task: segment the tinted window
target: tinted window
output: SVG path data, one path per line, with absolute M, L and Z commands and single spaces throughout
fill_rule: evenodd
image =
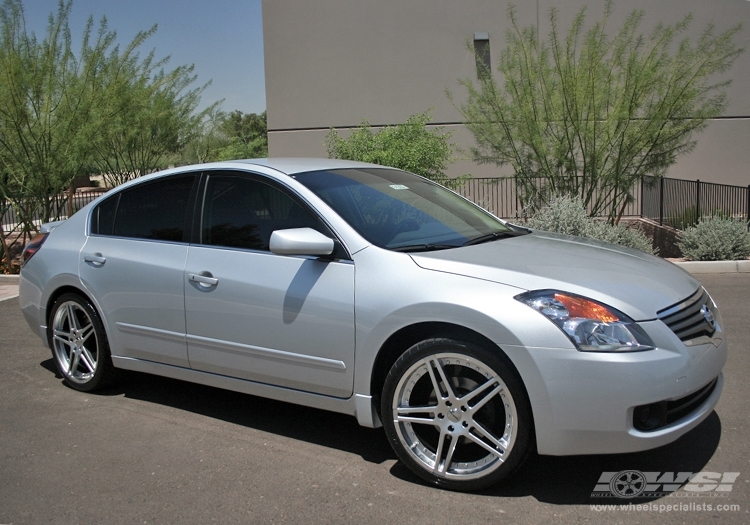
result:
M 302 173 L 295 175 L 295 179 L 309 188 L 328 204 L 366 239 L 375 245 L 390 249 L 399 249 L 422 246 L 426 248 L 437 245 L 444 247 L 461 246 L 486 236 L 515 234 L 511 228 L 480 208 L 440 186 L 415 175 L 392 169 L 368 168 L 364 169 L 348 169 Z
M 92 233 L 127 237 L 181 242 L 185 240 L 185 225 L 188 218 L 190 195 L 196 175 L 187 175 L 168 178 L 143 184 L 119 193 L 98 206 L 93 215 Z
M 120 192 L 97 206 L 92 216 L 92 234 L 112 235 L 115 216 L 120 197 Z
M 290 196 L 276 187 L 255 179 L 237 175 L 210 175 L 207 183 L 204 202 L 202 233 L 203 244 L 268 251 L 271 233 L 275 230 L 308 227 L 321 231 L 324 235 L 331 236 L 315 215 L 306 209 Z

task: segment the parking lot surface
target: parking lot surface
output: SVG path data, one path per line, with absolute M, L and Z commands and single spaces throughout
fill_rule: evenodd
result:
M 532 456 L 520 472 L 492 490 L 477 494 L 451 493 L 426 486 L 397 461 L 381 430 L 359 428 L 354 418 L 159 377 L 128 373 L 113 388 L 90 395 L 67 388 L 55 374 L 50 352 L 24 322 L 16 299 L 0 301 L 0 524 L 88 524 L 329 523 L 333 524 L 552 523 L 750 523 L 750 445 L 747 401 L 750 397 L 750 274 L 697 275 L 720 306 L 731 346 L 724 392 L 716 411 L 696 429 L 671 445 L 639 454 L 563 457 Z M 602 474 L 626 472 L 654 473 L 709 472 L 728 482 L 735 471 L 740 473 L 719 492 L 708 482 L 698 492 L 681 489 L 667 496 L 632 499 L 591 497 Z

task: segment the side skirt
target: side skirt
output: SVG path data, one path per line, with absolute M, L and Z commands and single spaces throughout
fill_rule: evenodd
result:
M 378 429 L 381 425 L 371 396 L 356 394 L 347 399 L 334 398 L 230 377 L 149 361 L 125 357 L 112 356 L 113 365 L 118 368 L 147 373 L 214 387 L 267 398 L 349 415 L 356 417 L 361 426 Z

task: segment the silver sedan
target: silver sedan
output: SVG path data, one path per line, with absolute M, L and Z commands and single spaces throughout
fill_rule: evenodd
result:
M 182 167 L 141 178 L 114 189 L 63 222 L 47 224 L 24 251 L 19 303 L 29 324 L 49 347 L 65 383 L 85 392 L 111 384 L 120 369 L 136 370 L 348 414 L 367 427 L 382 427 L 402 463 L 431 484 L 455 490 L 477 490 L 495 483 L 517 469 L 531 450 L 550 455 L 596 454 L 639 451 L 670 443 L 708 417 L 720 397 L 727 346 L 717 305 L 695 279 L 671 263 L 641 252 L 577 238 L 529 230 L 504 222 L 437 184 L 399 170 L 355 162 L 313 159 L 262 159 Z

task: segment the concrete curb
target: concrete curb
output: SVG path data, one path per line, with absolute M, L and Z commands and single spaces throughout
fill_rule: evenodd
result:
M 737 261 L 692 261 L 674 262 L 676 264 L 692 274 L 706 274 L 729 273 L 750 273 L 750 260 L 739 260 Z
M 12 275 L 0 274 L 0 284 L 14 285 L 18 285 L 20 276 L 18 275 Z

